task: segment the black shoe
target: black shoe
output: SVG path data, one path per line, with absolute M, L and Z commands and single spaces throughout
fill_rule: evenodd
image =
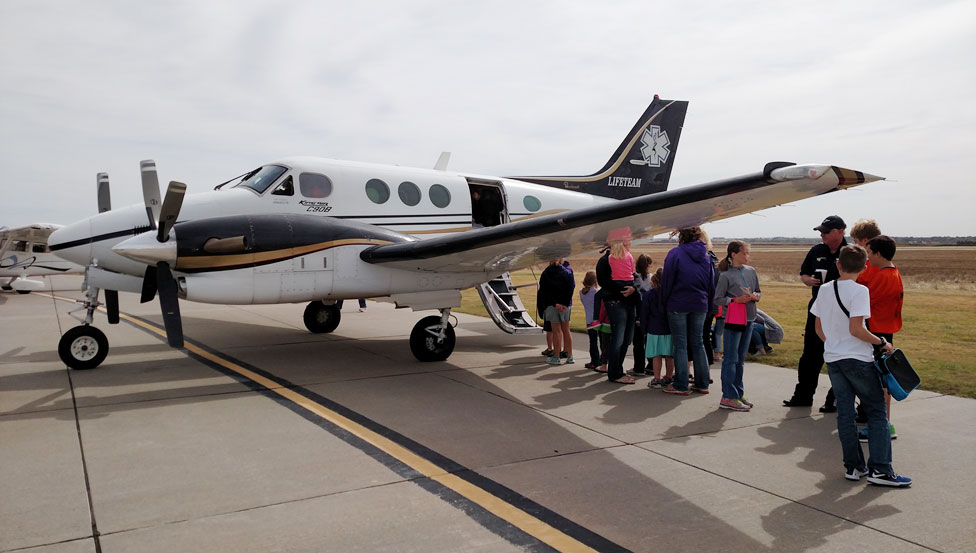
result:
M 819 408 L 819 412 L 824 413 L 834 413 L 838 410 L 837 409 L 835 405 L 828 405 L 826 404 Z
M 783 405 L 789 407 L 812 407 L 812 400 L 802 400 L 794 397 L 790 399 L 783 401 Z

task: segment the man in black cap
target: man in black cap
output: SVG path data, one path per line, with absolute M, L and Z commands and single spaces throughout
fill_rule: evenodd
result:
M 804 349 L 798 364 L 798 382 L 792 397 L 782 402 L 789 407 L 812 407 L 813 397 L 817 389 L 820 372 L 823 367 L 824 344 L 815 331 L 816 317 L 809 312 L 822 284 L 839 278 L 837 263 L 840 249 L 847 244 L 845 237 L 846 224 L 840 216 L 832 215 L 825 218 L 822 223 L 813 229 L 820 232 L 822 243 L 812 247 L 801 265 L 800 276 L 803 283 L 812 288 L 812 298 L 808 304 L 806 325 L 804 332 Z

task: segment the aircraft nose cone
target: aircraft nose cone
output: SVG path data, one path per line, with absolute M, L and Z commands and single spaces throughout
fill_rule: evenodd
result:
M 165 243 L 157 241 L 155 232 L 147 232 L 125 240 L 111 248 L 114 252 L 124 257 L 137 261 L 153 265 L 161 261 L 174 265 L 177 259 L 177 245 L 175 237 L 171 236 Z

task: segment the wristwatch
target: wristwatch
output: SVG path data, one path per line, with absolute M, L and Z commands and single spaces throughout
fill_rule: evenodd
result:
M 881 342 L 879 345 L 880 348 L 884 348 L 888 343 L 885 337 L 882 336 L 881 338 L 880 336 Z

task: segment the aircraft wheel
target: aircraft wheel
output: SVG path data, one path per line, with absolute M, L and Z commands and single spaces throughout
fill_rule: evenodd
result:
M 98 329 L 89 325 L 83 325 L 72 328 L 63 335 L 59 343 L 58 351 L 60 359 L 70 368 L 76 370 L 83 370 L 94 369 L 103 362 L 109 352 L 109 345 L 106 336 Z
M 410 348 L 415 357 L 422 362 L 432 362 L 446 360 L 452 353 L 456 343 L 456 335 L 453 327 L 449 326 L 445 329 L 445 339 L 438 344 L 437 338 L 441 320 L 441 316 L 429 316 L 420 320 L 414 327 L 410 336 Z
M 28 294 L 32 291 L 30 290 L 17 290 L 17 293 L 20 294 Z
M 313 333 L 331 333 L 338 327 L 341 317 L 341 313 L 338 305 L 326 305 L 319 301 L 313 301 L 308 304 L 305 310 L 303 318 L 306 326 L 309 331 Z
M 9 285 L 2 285 L 0 288 L 1 289 L 5 291 L 9 291 L 13 290 L 13 287 Z

